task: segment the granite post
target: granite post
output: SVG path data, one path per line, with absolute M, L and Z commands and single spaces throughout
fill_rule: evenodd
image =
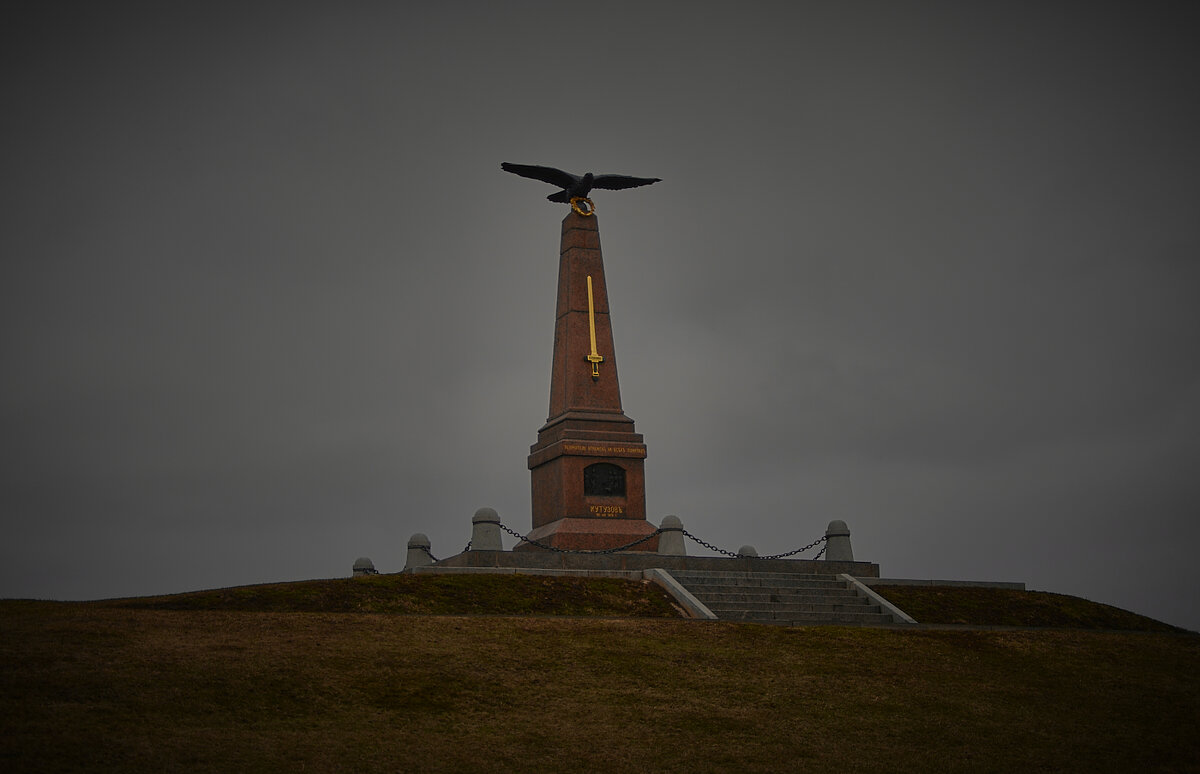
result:
M 415 568 L 435 564 L 430 552 L 431 544 L 429 538 L 422 533 L 416 533 L 408 540 L 406 563 L 402 572 L 408 572 Z
M 669 555 L 682 556 L 686 555 L 686 548 L 681 520 L 676 515 L 668 515 L 663 517 L 659 528 L 664 531 L 659 537 L 658 554 L 663 555 Z
M 480 551 L 503 551 L 499 516 L 494 509 L 486 507 L 477 510 L 472 519 L 472 535 L 470 543 L 471 550 Z
M 850 532 L 845 522 L 841 520 L 834 520 L 829 523 L 826 533 L 826 547 L 824 559 L 828 561 L 853 561 L 853 553 L 850 538 Z

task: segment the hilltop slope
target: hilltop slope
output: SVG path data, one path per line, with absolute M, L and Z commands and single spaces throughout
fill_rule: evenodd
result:
M 662 619 L 396 615 L 350 613 L 137 609 L 112 603 L 0 602 L 0 767 L 12 771 L 224 772 L 561 771 L 601 772 L 794 771 L 1186 771 L 1200 762 L 1200 638 L 1194 636 L 1071 631 L 921 631 L 885 629 L 797 628 Z

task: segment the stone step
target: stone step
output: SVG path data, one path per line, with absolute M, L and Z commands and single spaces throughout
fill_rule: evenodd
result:
M 832 574 L 798 573 L 782 573 L 735 571 L 674 570 L 670 573 L 675 577 L 686 577 L 698 580 L 716 578 L 745 579 L 775 579 L 782 580 L 786 579 L 809 580 L 832 582 L 841 582 Z
M 718 598 L 700 598 L 709 606 L 715 605 L 727 608 L 740 606 L 749 607 L 772 607 L 782 605 L 825 604 L 832 604 L 856 606 L 875 604 L 868 599 L 855 596 L 808 596 L 792 597 L 784 595 L 765 595 L 747 598 L 739 598 L 735 595 Z
M 793 625 L 798 626 L 824 624 L 855 625 L 876 625 L 893 623 L 889 615 L 878 613 L 833 612 L 794 613 L 779 615 L 764 615 L 751 612 L 743 612 L 739 614 L 721 615 L 720 620 L 782 625 Z
M 717 586 L 762 587 L 829 589 L 846 588 L 846 584 L 838 579 L 820 578 L 754 577 L 747 578 L 727 577 L 692 577 L 682 573 L 671 573 L 676 580 L 686 585 L 695 585 L 700 587 Z
M 882 627 L 894 625 L 895 621 L 889 616 L 883 614 L 877 618 L 857 620 L 830 621 L 825 619 L 816 619 L 781 621 L 768 621 L 754 622 L 766 625 L 774 625 L 800 627 L 823 626 L 833 625 L 847 627 Z
M 688 586 L 696 596 L 747 595 L 752 598 L 759 598 L 777 596 L 826 597 L 852 597 L 857 596 L 855 592 L 844 587 L 828 589 L 811 589 L 792 587 L 748 587 L 726 586 L 698 586 Z
M 844 588 L 825 591 L 800 591 L 780 589 L 768 589 L 760 587 L 755 589 L 745 589 L 730 587 L 691 589 L 694 596 L 704 601 L 729 602 L 799 602 L 828 600 L 849 601 L 860 599 L 855 592 Z
M 678 581 L 688 587 L 715 593 L 743 592 L 750 593 L 790 593 L 815 594 L 834 593 L 848 589 L 846 584 L 820 585 L 793 584 L 783 585 L 753 584 L 721 583 L 696 583 L 686 579 Z
M 881 613 L 880 607 L 862 600 L 848 603 L 828 602 L 779 603 L 705 602 L 706 606 L 721 618 L 726 618 L 725 613 L 737 613 L 742 612 L 758 614 L 768 614 L 776 618 L 785 617 L 793 613 L 851 612 L 860 613 Z
M 740 571 L 676 571 L 671 575 L 722 620 L 741 621 L 780 625 L 839 625 L 862 626 L 892 624 L 893 618 L 878 605 L 861 596 L 845 582 L 833 576 L 808 573 L 779 573 Z

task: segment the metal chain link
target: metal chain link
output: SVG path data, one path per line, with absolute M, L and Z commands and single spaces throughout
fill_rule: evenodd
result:
M 645 536 L 622 546 L 606 549 L 565 549 L 540 542 L 522 535 L 502 523 L 497 522 L 498 526 L 510 535 L 518 539 L 518 543 L 524 542 L 552 552 L 571 554 L 609 554 L 625 550 L 641 544 L 667 531 L 678 531 L 700 545 L 714 552 L 734 558 L 748 558 L 768 560 L 785 558 L 808 550 L 827 541 L 827 537 L 823 536 L 803 547 L 779 554 L 764 556 L 745 556 L 718 547 L 705 541 L 682 528 L 660 528 Z M 434 562 L 440 561 L 433 555 L 428 547 L 419 546 Z M 812 559 L 817 561 L 825 552 L 827 544 Z M 473 541 L 468 541 L 463 553 L 470 550 Z
M 827 538 L 822 536 L 806 546 L 784 553 L 773 555 L 757 557 L 763 559 L 777 559 L 786 557 L 806 551 L 820 544 L 825 542 Z M 823 546 L 821 553 L 825 552 Z
M 731 557 L 736 558 L 740 555 L 736 553 L 722 549 L 701 539 L 684 529 L 679 530 L 687 537 L 704 547 L 715 552 Z
M 432 555 L 429 547 L 425 546 L 416 546 L 423 551 L 428 555 L 430 559 L 436 562 L 441 561 Z
M 622 551 L 645 542 L 657 536 L 667 530 L 659 529 L 630 543 L 615 548 L 590 550 L 584 549 L 566 549 L 553 546 L 525 537 L 502 523 L 498 523 L 499 527 L 512 536 L 517 538 L 519 542 L 525 542 L 543 549 L 559 553 L 576 554 L 609 554 Z
M 716 552 L 733 558 L 778 559 L 801 553 L 825 542 L 827 538 L 823 536 L 804 547 L 780 554 L 765 556 L 751 556 L 747 557 L 715 546 L 697 537 L 685 529 L 679 529 L 683 534 L 702 546 Z M 824 553 L 825 547 L 823 546 L 820 552 L 815 556 L 813 560 L 819 559 Z

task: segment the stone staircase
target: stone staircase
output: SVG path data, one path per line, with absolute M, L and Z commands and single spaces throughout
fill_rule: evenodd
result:
M 767 572 L 674 570 L 670 574 L 720 619 L 792 626 L 824 625 L 867 626 L 897 623 L 893 615 L 859 594 L 847 582 L 831 575 Z

